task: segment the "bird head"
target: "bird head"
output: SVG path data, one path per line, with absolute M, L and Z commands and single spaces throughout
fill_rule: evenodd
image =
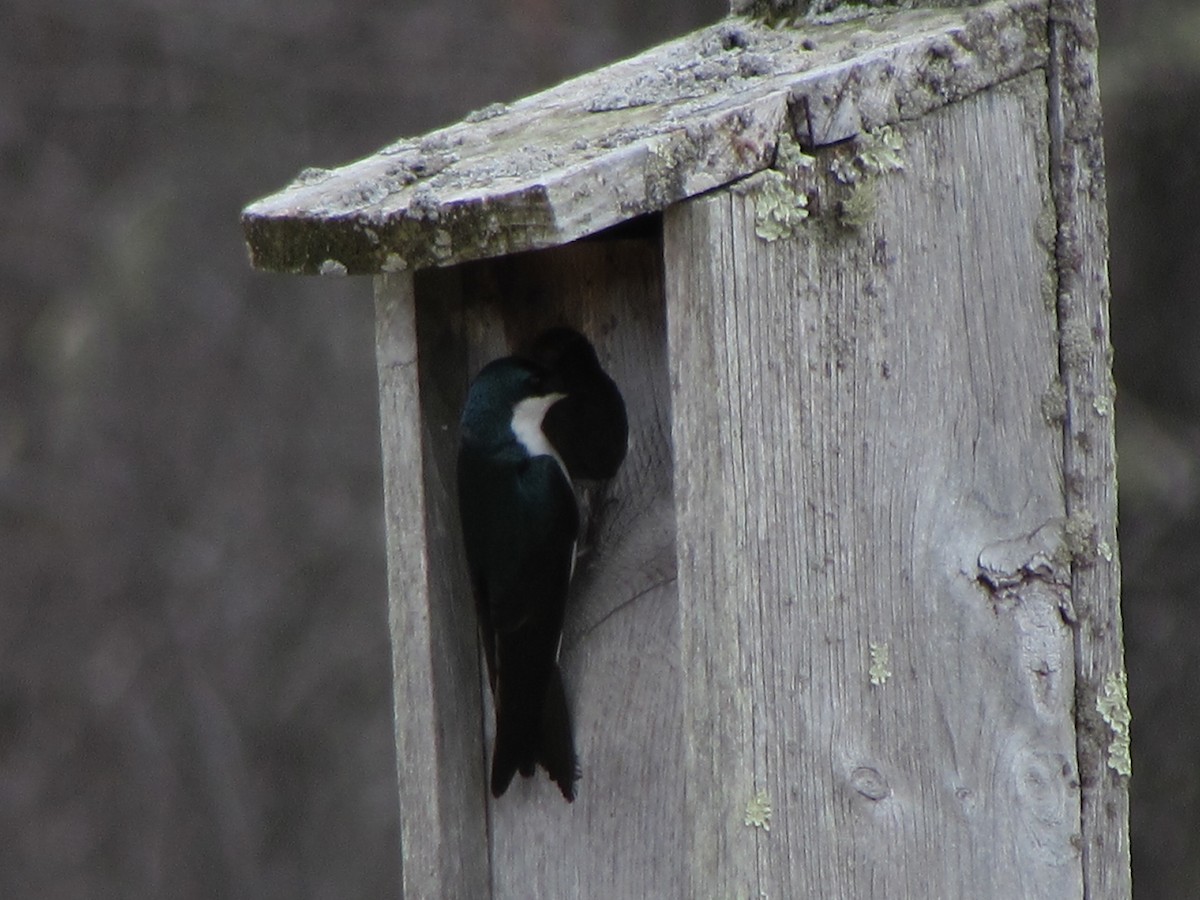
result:
M 482 369 L 470 387 L 462 417 L 461 438 L 464 444 L 497 455 L 535 456 L 542 454 L 556 455 L 542 432 L 542 421 L 548 409 L 566 396 L 562 391 L 555 390 L 543 369 L 530 362 L 512 356 L 493 361 Z

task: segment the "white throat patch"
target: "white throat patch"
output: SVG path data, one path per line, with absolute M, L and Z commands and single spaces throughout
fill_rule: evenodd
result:
M 547 455 L 555 459 L 565 476 L 569 478 L 564 463 L 546 437 L 542 429 L 542 421 L 549 408 L 555 403 L 567 395 L 560 393 L 552 393 L 545 395 L 526 398 L 518 402 L 514 407 L 511 428 L 517 440 L 531 457 Z

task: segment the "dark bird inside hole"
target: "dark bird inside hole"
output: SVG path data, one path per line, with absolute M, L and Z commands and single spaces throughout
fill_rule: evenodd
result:
M 615 476 L 627 451 L 628 429 L 624 402 L 614 382 L 603 370 L 590 342 L 575 330 L 559 326 L 544 333 L 516 355 L 495 360 L 482 369 L 471 384 L 461 419 L 457 478 L 462 535 L 496 718 L 490 785 L 493 796 L 501 797 L 517 772 L 529 778 L 540 764 L 568 801 L 574 800 L 579 770 L 570 715 L 558 659 L 581 522 L 572 480 L 602 480 Z

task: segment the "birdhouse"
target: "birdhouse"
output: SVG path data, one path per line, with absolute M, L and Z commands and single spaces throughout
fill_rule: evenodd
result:
M 1002 0 L 969 6 L 881 11 L 855 6 L 773 22 L 737 16 L 517 102 L 486 106 L 457 123 L 334 170 L 306 169 L 287 189 L 247 207 L 243 221 L 254 265 L 275 272 L 374 277 L 404 890 L 407 897 L 1128 897 L 1128 726 L 1120 629 L 1103 178 L 1091 3 Z M 487 789 L 493 718 L 460 533 L 455 472 L 460 415 L 471 379 L 483 366 L 561 324 L 585 334 L 626 400 L 629 451 L 615 479 L 577 485 L 584 519 L 559 656 L 583 775 L 573 804 L 543 775 L 517 779 L 498 800 Z

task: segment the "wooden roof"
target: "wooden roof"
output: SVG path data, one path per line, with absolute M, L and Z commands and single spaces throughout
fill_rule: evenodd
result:
M 968 8 L 900 11 L 801 27 L 773 29 L 735 17 L 510 104 L 493 104 L 448 127 L 389 145 L 368 157 L 336 169 L 306 169 L 288 187 L 247 207 L 242 219 L 254 266 L 266 270 L 312 274 L 368 274 L 443 265 L 561 244 L 770 167 L 780 131 L 789 127 L 807 149 L 835 143 L 866 129 L 920 116 L 932 109 L 1046 64 L 1046 0 L 1008 0 Z

